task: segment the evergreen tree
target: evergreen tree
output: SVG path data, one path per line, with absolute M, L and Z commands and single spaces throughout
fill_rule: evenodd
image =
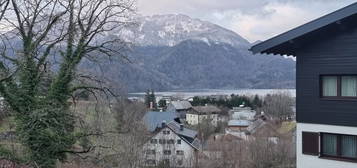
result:
M 150 98 L 150 102 L 151 102 L 153 106 L 152 105 L 153 109 L 157 109 L 156 97 L 154 92 L 155 91 L 151 90 Z
M 164 108 L 166 108 L 166 104 L 167 106 L 166 101 L 167 100 L 162 99 L 158 102 L 159 106 L 159 107 Z
M 261 99 L 260 99 L 258 95 L 255 95 L 252 102 L 254 110 L 255 109 L 262 107 L 262 103 L 263 104 Z
M 150 108 L 151 97 L 150 96 L 150 90 L 148 89 L 145 94 L 145 104 L 147 108 Z

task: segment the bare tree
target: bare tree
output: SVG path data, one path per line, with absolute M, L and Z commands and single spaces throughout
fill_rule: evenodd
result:
M 105 150 L 99 150 L 94 152 L 98 155 L 100 153 L 101 157 L 95 159 L 99 161 L 100 165 L 111 167 L 119 167 L 136 168 L 141 166 L 143 161 L 142 157 L 143 151 L 143 145 L 148 139 L 148 133 L 142 119 L 146 111 L 145 105 L 141 103 L 135 102 L 130 102 L 130 101 L 121 99 L 119 102 L 115 103 L 110 115 L 104 117 L 101 123 L 107 125 L 107 129 L 100 132 L 107 133 L 104 137 L 97 137 L 99 143 L 101 147 L 105 147 Z M 93 144 L 94 146 L 98 146 L 98 144 Z
M 282 120 L 286 120 L 286 118 L 288 118 L 292 117 L 293 113 L 292 106 L 294 105 L 294 101 L 290 94 L 285 92 L 281 92 L 283 93 L 278 93 L 265 96 L 264 101 L 262 108 L 261 108 L 257 110 L 263 111 L 267 114 L 275 118 Z
M 0 21 L 1 21 L 7 10 L 10 3 L 10 0 L 0 0 Z
M 2 11 L 1 18 L 12 30 L 1 35 L 0 70 L 0 92 L 14 113 L 17 131 L 21 141 L 29 150 L 31 158 L 38 167 L 53 167 L 57 160 L 65 160 L 68 153 L 80 153 L 88 151 L 75 151 L 73 146 L 81 135 L 75 132 L 76 119 L 69 107 L 71 98 L 76 92 L 85 90 L 95 95 L 97 91 L 110 93 L 109 89 L 103 85 L 102 81 L 98 80 L 87 74 L 79 74 L 78 66 L 83 60 L 98 61 L 102 56 L 126 58 L 121 51 L 126 44 L 117 36 L 108 34 L 119 31 L 128 24 L 133 5 L 132 0 L 12 0 L 7 1 L 0 1 Z M 52 78 L 46 88 L 40 91 L 46 72 L 52 68 L 57 70 L 53 71 Z

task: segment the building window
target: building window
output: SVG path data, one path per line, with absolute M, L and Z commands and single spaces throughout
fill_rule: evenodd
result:
M 323 134 L 322 139 L 322 152 L 323 150 L 322 154 L 324 155 L 333 156 L 337 156 L 337 135 L 329 134 Z
M 159 144 L 166 144 L 166 140 L 164 139 L 159 139 Z
M 152 144 L 157 144 L 157 139 L 151 139 L 150 142 Z
M 322 156 L 332 157 L 337 158 L 348 159 L 353 160 L 357 160 L 357 136 L 353 135 L 329 134 L 331 133 L 322 133 L 321 144 L 321 152 Z
M 156 161 L 154 160 L 148 159 L 150 160 L 146 160 L 146 164 L 151 165 L 155 165 L 156 163 Z
M 337 95 L 337 90 L 338 92 L 337 87 L 338 82 L 337 79 L 338 79 L 337 76 L 323 76 L 322 79 L 322 95 L 325 97 L 336 97 Z
M 164 166 L 169 166 L 170 164 L 170 160 L 168 159 L 164 159 L 163 162 Z
M 341 153 L 343 157 L 356 158 L 357 158 L 357 136 L 349 136 L 343 135 L 345 136 L 341 136 Z
M 181 140 L 179 140 L 181 139 L 177 140 L 177 144 L 181 144 Z
M 341 96 L 346 97 L 356 97 L 357 95 L 357 76 L 342 76 L 341 79 Z
M 180 150 L 177 150 L 176 153 L 176 155 L 184 155 L 184 151 Z
M 167 144 L 174 144 L 176 142 L 172 139 L 171 139 L 167 141 Z
M 328 75 L 325 75 L 321 76 L 321 96 L 324 97 L 336 97 L 357 98 L 357 75 L 334 75 L 332 76 Z
M 154 150 L 147 150 L 146 154 L 151 155 L 155 155 L 156 153 L 156 151 Z
M 164 129 L 163 134 L 167 135 L 170 134 L 170 131 L 165 131 Z
M 177 163 L 178 167 L 179 166 L 183 165 L 183 160 L 178 160 Z
M 171 151 L 169 150 L 165 150 L 163 151 L 164 155 L 171 155 Z

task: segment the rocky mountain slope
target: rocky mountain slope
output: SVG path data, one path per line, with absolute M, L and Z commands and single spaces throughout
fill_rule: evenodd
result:
M 211 23 L 197 19 L 193 19 L 185 15 L 153 15 L 155 16 L 138 17 L 137 22 L 138 24 L 123 31 L 121 36 L 128 41 L 133 41 L 133 42 L 142 46 L 173 46 L 178 44 L 183 41 L 188 40 L 198 40 L 203 41 L 207 43 L 226 43 L 236 47 L 247 47 L 249 44 L 249 42 L 234 32 Z
M 228 89 L 251 88 L 295 88 L 295 61 L 280 56 L 262 55 L 252 55 L 248 50 L 252 44 L 234 32 L 214 24 L 196 19 L 183 15 L 155 15 L 157 16 L 141 17 L 138 20 L 138 26 L 127 29 L 121 33 L 123 38 L 137 44 L 127 54 L 133 63 L 129 64 L 117 63 L 109 63 L 112 65 L 104 66 L 104 73 L 111 79 L 116 81 L 129 92 L 135 92 L 144 91 L 150 88 L 159 91 L 178 89 Z

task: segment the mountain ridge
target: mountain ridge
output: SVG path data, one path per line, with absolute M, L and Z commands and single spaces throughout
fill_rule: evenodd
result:
M 121 86 L 128 92 L 140 92 L 149 89 L 153 89 L 157 91 L 162 91 L 184 89 L 244 89 L 274 89 L 295 88 L 295 61 L 291 59 L 280 56 L 253 54 L 248 50 L 252 44 L 236 33 L 232 31 L 209 22 L 191 18 L 184 15 L 156 15 L 148 17 L 140 17 L 144 21 L 132 30 L 125 29 L 123 39 L 136 44 L 132 46 L 131 51 L 124 53 L 130 58 L 133 63 L 129 64 L 116 63 L 104 65 L 104 70 L 106 75 Z M 137 41 L 130 35 L 134 34 L 142 38 Z M 168 24 L 173 29 L 165 28 Z M 163 36 L 163 31 L 167 36 Z
M 200 40 L 202 41 L 216 43 L 218 42 L 227 43 L 237 47 L 248 46 L 251 44 L 245 39 L 238 34 L 228 29 L 224 28 L 220 26 L 207 21 L 203 21 L 199 19 L 193 19 L 188 16 L 180 14 L 169 14 L 167 15 L 139 16 L 136 20 L 139 25 L 132 26 L 128 28 L 123 30 L 122 37 L 126 40 L 142 46 L 173 46 L 178 44 L 183 41 L 190 39 Z

